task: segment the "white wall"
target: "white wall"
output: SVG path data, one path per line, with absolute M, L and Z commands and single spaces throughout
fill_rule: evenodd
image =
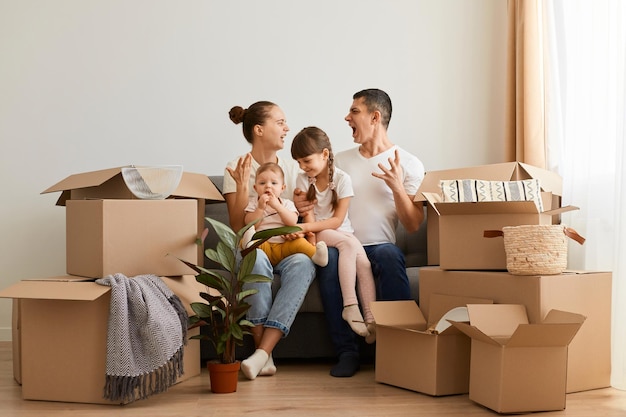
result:
M 246 106 L 262 98 L 278 103 L 286 113 L 293 134 L 305 126 L 316 125 L 328 131 L 336 151 L 351 147 L 351 133 L 344 119 L 355 91 L 376 86 L 389 92 L 395 107 L 390 127 L 390 139 L 422 158 L 427 170 L 450 168 L 503 161 L 506 13 L 506 2 L 491 0 L 319 0 L 312 2 L 281 0 L 200 1 L 130 0 L 0 0 L 0 156 L 2 200 L 0 207 L 0 289 L 24 278 L 43 277 L 65 274 L 64 208 L 53 206 L 59 194 L 39 195 L 42 190 L 73 173 L 131 164 L 181 163 L 187 171 L 220 175 L 227 160 L 250 149 L 236 126 L 228 119 L 227 112 L 234 105 Z M 0 340 L 10 340 L 11 300 L 0 300 Z

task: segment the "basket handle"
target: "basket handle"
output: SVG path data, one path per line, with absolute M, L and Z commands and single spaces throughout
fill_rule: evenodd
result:
M 485 230 L 484 233 L 484 237 L 488 238 L 499 237 L 503 237 L 504 234 L 502 230 Z
M 575 241 L 581 245 L 584 244 L 584 243 L 586 239 L 580 235 L 573 229 L 568 227 L 564 227 L 564 234 L 571 239 Z
M 579 234 L 573 229 L 568 227 L 564 227 L 563 229 L 566 236 L 571 239 L 582 245 L 586 239 Z M 487 238 L 499 237 L 503 237 L 505 233 L 501 230 L 485 230 L 482 235 Z

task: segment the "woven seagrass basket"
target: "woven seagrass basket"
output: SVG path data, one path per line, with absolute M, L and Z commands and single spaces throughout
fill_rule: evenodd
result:
M 552 275 L 562 273 L 567 267 L 567 238 L 562 225 L 524 225 L 506 227 L 502 228 L 508 270 L 512 275 Z

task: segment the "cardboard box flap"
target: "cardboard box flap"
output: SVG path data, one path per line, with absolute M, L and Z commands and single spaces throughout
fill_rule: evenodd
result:
M 121 167 L 107 169 L 83 173 L 74 174 L 69 176 L 43 191 L 41 194 L 89 187 L 100 186 L 117 175 L 121 175 Z
M 375 319 L 376 325 L 392 327 L 404 327 L 416 330 L 426 330 L 426 321 L 422 313 L 417 304 L 414 300 L 407 300 L 405 301 L 378 301 L 370 303 L 370 308 Z
M 519 325 L 517 329 L 507 343 L 507 347 L 554 347 L 567 346 L 571 341 L 578 331 L 582 323 L 552 323 L 550 324 L 525 324 Z
M 498 340 L 491 337 L 487 335 L 477 328 L 477 327 L 464 322 L 450 321 L 452 326 L 468 336 L 472 339 L 480 341 L 489 344 L 499 346 L 503 346 Z
M 518 164 L 518 174 L 515 179 L 519 180 L 537 178 L 540 180 L 541 186 L 544 191 L 549 191 L 558 196 L 562 196 L 562 177 L 556 173 L 524 163 L 520 162 Z
M 438 194 L 430 192 L 426 192 L 422 193 L 423 201 L 426 201 L 430 207 L 434 209 L 438 216 L 439 215 L 442 214 L 438 211 L 436 202 L 437 203 L 442 202 L 442 198 L 440 194 Z M 417 196 L 414 201 L 422 201 L 422 200 L 418 200 Z
M 221 193 L 207 175 L 197 173 L 183 172 L 183 176 L 179 185 L 172 195 L 174 196 L 198 198 L 215 201 L 224 201 L 223 195 Z
M 448 312 L 457 307 L 464 307 L 468 304 L 492 304 L 494 300 L 473 297 L 457 296 L 438 294 L 431 294 L 430 301 L 427 318 L 428 329 L 434 327 Z
M 580 208 L 578 207 L 570 205 L 569 205 L 567 206 L 558 208 L 544 211 L 543 213 L 546 214 L 552 215 L 556 215 L 571 211 L 577 210 Z
M 586 316 L 581 314 L 573 313 L 554 309 L 550 310 L 544 319 L 543 323 L 577 323 L 582 324 L 586 320 Z
M 110 287 L 97 284 L 94 282 L 79 282 L 65 281 L 45 280 L 37 281 L 34 280 L 30 281 L 21 281 L 1 291 L 0 292 L 0 298 L 31 299 L 90 301 L 96 300 L 110 290 Z
M 507 162 L 503 163 L 461 168 L 426 172 L 423 180 L 416 194 L 415 201 L 426 201 L 423 192 L 440 194 L 440 180 L 463 179 L 477 179 L 489 181 L 510 181 L 536 178 L 540 180 L 541 187 L 543 191 L 551 192 L 556 195 L 562 196 L 562 180 L 559 175 L 550 171 L 519 162 Z
M 469 304 L 467 307 L 471 325 L 479 328 L 482 332 L 491 337 L 501 338 L 511 336 L 521 324 L 528 324 L 528 319 L 525 306 L 517 304 Z
M 102 187 L 107 189 L 107 195 L 115 195 L 115 189 L 124 188 L 129 198 L 133 198 L 132 194 L 127 189 L 121 174 L 122 167 L 113 168 L 81 173 L 71 175 L 43 191 L 42 194 L 61 191 L 62 195 L 57 202 L 57 205 L 65 205 L 65 201 L 70 198 L 69 193 L 72 190 L 95 188 Z M 180 183 L 176 190 L 172 193 L 172 197 L 200 198 L 208 200 L 221 201 L 225 201 L 221 193 L 207 175 L 187 172 L 183 172 Z
M 63 276 L 59 276 L 42 278 L 26 278 L 21 281 L 41 281 L 48 282 L 52 281 L 57 282 L 92 282 L 96 280 L 96 278 L 80 276 L 72 275 L 67 275 Z

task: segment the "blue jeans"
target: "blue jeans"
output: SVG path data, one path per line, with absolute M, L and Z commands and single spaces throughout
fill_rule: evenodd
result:
M 251 306 L 247 313 L 248 320 L 257 325 L 279 329 L 287 337 L 291 326 L 302 304 L 311 283 L 315 277 L 315 267 L 309 256 L 302 254 L 294 254 L 284 259 L 273 268 L 266 254 L 262 250 L 256 249 L 257 258 L 252 273 L 274 278 L 274 273 L 280 275 L 280 287 L 274 300 L 272 293 L 272 282 L 256 283 L 249 283 L 244 285 L 245 289 L 255 288 L 259 292 L 246 299 Z
M 335 248 L 329 246 L 329 261 L 327 267 L 317 267 L 317 277 L 319 281 L 323 307 L 329 327 L 330 336 L 336 351 L 337 356 L 347 352 L 358 352 L 358 346 L 356 336 L 346 321 L 342 319 L 343 301 L 339 283 L 337 266 L 338 252 Z M 378 300 L 403 300 L 410 299 L 410 289 L 406 270 L 404 254 L 396 245 L 389 243 L 365 246 L 365 250 L 371 263 L 376 285 Z
M 405 257 L 400 248 L 394 244 L 388 243 L 365 246 L 364 248 L 371 263 L 373 273 L 376 283 L 377 300 L 382 301 L 407 300 L 411 299 L 410 287 L 406 269 Z

